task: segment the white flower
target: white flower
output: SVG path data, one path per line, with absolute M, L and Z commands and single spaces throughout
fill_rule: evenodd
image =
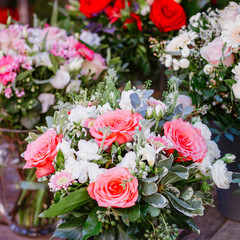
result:
M 189 60 L 185 58 L 181 59 L 179 63 L 180 63 L 180 67 L 184 69 L 188 68 L 190 64 Z
M 97 33 L 92 33 L 91 31 L 83 30 L 82 29 L 80 36 L 80 40 L 81 40 L 87 44 L 91 46 L 99 46 L 101 44 L 101 40 Z
M 176 51 L 186 48 L 191 42 L 191 36 L 186 32 L 183 33 L 176 37 L 172 39 L 166 47 L 166 51 Z
M 218 147 L 218 146 L 214 141 L 208 140 L 207 142 L 206 140 L 207 150 L 207 154 L 209 154 L 211 158 L 212 157 L 213 159 L 217 159 L 220 158 L 221 154 L 221 152 Z
M 81 80 L 71 80 L 69 84 L 66 89 L 66 93 L 69 93 L 71 91 L 78 92 L 80 88 L 81 82 Z
M 176 102 L 176 106 L 180 104 L 184 105 L 183 106 L 183 108 L 187 107 L 188 106 L 192 106 L 192 101 L 191 97 L 184 95 L 180 95 L 182 94 L 178 95 Z
M 233 83 L 232 88 L 235 98 L 240 99 L 240 80 L 238 81 L 236 81 L 238 82 L 234 84 Z
M 228 21 L 235 21 L 236 17 L 240 14 L 240 9 L 238 4 L 234 2 L 230 2 L 229 5 L 222 10 L 219 11 L 219 14 L 220 18 L 218 20 L 222 28 L 227 24 L 230 22 Z
M 211 72 L 212 74 L 212 72 L 214 68 L 212 65 L 208 64 L 206 65 L 205 65 L 203 70 L 206 75 L 209 75 Z
M 182 56 L 184 57 L 188 57 L 190 53 L 190 49 L 187 47 L 185 47 L 181 52 Z
M 218 188 L 227 189 L 228 189 L 232 180 L 232 175 L 233 173 L 227 170 L 226 163 L 225 163 L 221 160 L 219 160 L 213 164 L 211 168 L 211 172 L 213 181 L 214 181 Z
M 222 32 L 222 36 L 223 42 L 226 42 L 228 47 L 236 48 L 240 46 L 240 19 L 239 21 L 235 21 L 229 22 L 226 24 L 225 24 Z
M 79 124 L 84 123 L 84 121 L 88 119 L 92 113 L 96 111 L 96 107 L 95 106 L 91 107 L 87 107 L 87 108 L 83 106 L 79 105 L 77 106 L 71 110 L 70 115 L 69 114 L 68 118 L 72 123 L 74 122 Z
M 154 109 L 155 108 L 149 107 L 148 106 L 146 114 L 146 118 L 149 119 L 153 117 Z
M 130 110 L 130 111 L 132 110 L 132 106 L 131 102 L 130 95 L 134 93 L 138 94 L 139 98 L 141 99 L 143 95 L 143 94 L 142 90 L 138 89 L 136 91 L 132 90 L 127 91 L 123 91 L 121 95 L 121 99 L 119 103 L 120 108 L 123 110 Z
M 203 173 L 205 175 L 209 175 L 210 173 L 209 171 L 212 165 L 213 160 L 209 154 L 208 153 L 204 159 L 203 159 L 201 163 L 200 162 L 196 163 L 198 168 L 202 174 Z
M 146 16 L 150 11 L 150 6 L 149 5 L 145 5 L 141 8 L 140 13 L 142 16 Z
M 128 168 L 128 170 L 132 173 L 133 173 L 136 167 L 136 153 L 132 151 L 131 151 L 127 153 L 119 164 L 116 165 L 119 167 L 124 167 Z
M 88 174 L 90 182 L 91 184 L 91 182 L 95 182 L 97 178 L 100 174 L 102 174 L 108 170 L 103 168 L 99 168 L 99 166 L 95 163 L 88 163 Z
M 36 66 L 36 67 L 41 66 L 45 66 L 49 68 L 52 68 L 53 65 L 50 59 L 49 54 L 50 53 L 44 52 L 40 53 L 38 53 L 32 57 L 33 64 L 37 65 Z
M 86 161 L 78 161 L 71 157 L 65 161 L 65 169 L 69 172 L 70 172 L 74 179 L 79 179 L 77 180 L 81 183 L 85 183 L 88 179 L 88 162 Z
M 178 60 L 174 59 L 173 60 L 173 68 L 175 71 L 179 70 L 180 64 Z
M 155 162 L 155 158 L 156 152 L 155 148 L 149 145 L 150 144 L 145 144 L 145 147 L 140 149 L 139 154 L 142 158 L 142 160 L 147 160 L 148 164 L 151 166 L 153 166 Z
M 192 23 L 192 22 L 196 22 L 200 19 L 201 15 L 201 14 L 199 11 L 198 13 L 194 15 L 191 17 L 190 16 L 189 22 Z
M 70 74 L 67 72 L 60 69 L 61 70 L 58 70 L 55 76 L 54 76 L 50 79 L 50 83 L 54 88 L 58 89 L 62 89 L 69 83 L 70 79 Z
M 72 144 L 64 139 L 62 139 L 62 142 L 58 143 L 57 147 L 57 151 L 59 151 L 60 148 L 64 156 L 65 160 L 65 161 L 69 158 L 74 158 L 74 156 L 75 150 L 69 146 Z
M 211 135 L 212 135 L 210 130 L 209 129 L 206 125 L 199 121 L 200 122 L 196 122 L 194 125 L 194 127 L 200 129 L 201 133 L 205 140 L 209 140 L 211 139 Z
M 165 63 L 164 63 L 167 68 L 169 68 L 171 66 L 172 62 L 172 58 L 168 58 L 170 57 L 166 58 Z M 168 56 L 169 56 L 169 55 L 168 54 Z
M 45 113 L 49 110 L 50 106 L 52 106 L 55 102 L 55 95 L 50 93 L 41 93 L 38 97 L 38 99 L 40 102 L 42 106 L 42 110 L 41 113 Z
M 97 154 L 97 153 L 99 149 L 97 144 L 89 141 L 81 140 L 78 143 L 78 149 L 77 156 L 79 160 L 87 161 L 92 160 L 97 160 L 101 159 L 101 156 Z
M 112 111 L 113 110 L 110 105 L 111 104 L 107 103 L 102 106 L 101 107 L 99 104 L 98 109 L 101 115 L 109 111 Z
M 76 57 L 76 58 L 71 59 L 68 65 L 68 68 L 70 72 L 75 71 L 79 71 L 81 68 L 84 61 L 83 58 Z
M 239 80 L 240 82 L 240 63 L 238 63 L 238 65 L 234 66 L 236 67 L 232 70 L 232 74 L 233 72 L 235 74 L 234 78 L 237 82 Z

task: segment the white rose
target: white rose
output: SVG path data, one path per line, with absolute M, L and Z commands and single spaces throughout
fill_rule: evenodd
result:
M 133 173 L 136 167 L 136 156 L 135 152 L 131 151 L 127 153 L 122 160 L 117 166 L 120 167 L 124 167 L 128 169 L 131 173 Z
M 50 84 L 56 89 L 62 89 L 69 83 L 70 79 L 70 74 L 67 72 L 60 69 L 60 70 L 57 71 L 56 75 L 51 78 L 50 80 Z
M 201 131 L 201 133 L 205 140 L 210 140 L 211 138 L 211 134 L 212 136 L 211 132 L 207 126 L 201 122 L 196 122 L 194 125 L 194 127 L 200 129 Z
M 81 80 L 71 80 L 69 85 L 68 85 L 66 89 L 66 93 L 69 93 L 71 91 L 78 92 L 80 88 L 81 82 Z
M 213 160 L 215 160 L 208 154 L 207 154 L 204 159 L 203 159 L 201 163 L 196 163 L 198 167 L 198 168 L 202 174 L 203 173 L 205 175 L 209 175 L 210 173 L 209 174 L 209 169 L 211 168 Z
M 172 59 L 170 58 L 166 58 L 165 63 L 165 67 L 169 68 L 170 67 L 172 63 Z
M 91 31 L 83 30 L 82 31 L 80 35 L 80 40 L 81 40 L 87 44 L 91 46 L 99 46 L 101 44 L 101 40 L 97 33 L 92 33 Z
M 180 67 L 184 69 L 188 68 L 190 64 L 189 60 L 185 58 L 181 59 L 179 63 L 180 63 Z
M 79 160 L 87 161 L 92 160 L 97 160 L 101 159 L 101 156 L 97 154 L 99 149 L 97 144 L 89 141 L 81 140 L 78 143 L 78 149 L 77 156 Z
M 64 156 L 65 160 L 65 161 L 69 158 L 74 158 L 74 156 L 75 150 L 69 146 L 72 144 L 64 139 L 62 139 L 62 142 L 58 143 L 57 147 L 57 151 L 59 151 L 60 148 Z
M 232 180 L 232 175 L 233 173 L 227 170 L 226 163 L 225 163 L 221 160 L 219 160 L 213 164 L 211 168 L 211 172 L 213 180 L 217 186 L 218 188 L 227 189 L 230 187 L 230 184 Z
M 41 93 L 38 97 L 38 99 L 40 102 L 42 106 L 42 110 L 41 113 L 45 113 L 49 110 L 50 106 L 52 106 L 55 102 L 55 98 L 54 94 L 48 93 Z
M 147 160 L 148 164 L 151 166 L 153 166 L 155 162 L 155 158 L 156 152 L 155 148 L 149 145 L 150 144 L 145 144 L 145 147 L 140 149 L 139 154 L 142 158 L 142 160 Z
M 183 57 L 188 57 L 190 53 L 190 49 L 187 47 L 183 49 L 182 49 L 181 53 Z

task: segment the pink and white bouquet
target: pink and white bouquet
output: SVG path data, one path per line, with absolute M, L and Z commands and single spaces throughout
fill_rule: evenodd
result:
M 17 24 L 10 25 L 1 25 L 0 32 L 0 104 L 1 108 L 0 123 L 1 128 L 19 129 L 26 128 L 30 129 L 36 126 L 40 121 L 43 115 L 47 113 L 49 109 L 55 102 L 57 93 L 68 93 L 72 91 L 78 91 L 80 86 L 90 86 L 95 83 L 96 85 L 96 80 L 100 78 L 101 73 L 106 69 L 105 59 L 99 54 L 95 52 L 73 36 L 68 36 L 65 30 L 47 25 L 33 28 Z
M 192 103 L 198 107 L 203 106 L 207 109 L 207 114 L 204 116 L 205 120 L 213 120 L 217 128 L 211 129 L 217 136 L 216 140 L 219 140 L 222 133 L 230 140 L 234 141 L 234 135 L 239 135 L 238 131 L 240 126 L 240 63 L 239 59 L 240 39 L 240 4 L 231 1 L 229 5 L 222 10 L 217 10 L 213 11 L 210 9 L 206 12 L 198 13 L 190 18 L 188 28 L 180 30 L 178 36 L 167 42 L 159 42 L 154 39 L 151 39 L 152 46 L 160 60 L 168 69 L 167 74 L 170 76 L 175 76 L 175 81 L 177 80 L 181 85 L 183 90 L 192 98 Z
M 60 216 L 64 220 L 58 227 L 53 236 L 71 240 L 80 239 L 88 239 L 93 236 L 98 239 L 176 239 L 178 232 L 178 228 L 185 228 L 199 232 L 192 218 L 198 215 L 203 215 L 204 205 L 213 203 L 211 196 L 211 188 L 214 182 L 221 188 L 228 188 L 233 174 L 227 170 L 225 162 L 235 159 L 233 155 L 229 154 L 221 158 L 217 144 L 211 140 L 211 133 L 207 126 L 203 124 L 197 116 L 192 107 L 185 107 L 181 104 L 175 106 L 177 95 L 173 93 L 169 94 L 165 102 L 152 98 L 153 91 L 146 88 L 143 90 L 132 88 L 129 82 L 121 93 L 115 88 L 116 72 L 110 69 L 104 83 L 100 84 L 97 89 L 90 94 L 85 90 L 81 90 L 78 100 L 73 104 L 60 102 L 53 117 L 47 117 L 47 127 L 37 128 L 42 132 L 39 136 L 31 132 L 27 139 L 29 143 L 23 155 L 26 161 L 24 168 L 36 168 L 36 175 L 39 181 L 47 181 L 50 188 L 54 193 L 54 200 L 50 208 L 42 213 L 40 217 L 51 217 Z

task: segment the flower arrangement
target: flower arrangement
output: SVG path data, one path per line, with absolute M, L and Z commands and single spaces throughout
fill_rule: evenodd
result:
M 47 181 L 50 188 L 54 193 L 54 201 L 50 208 L 42 213 L 40 217 L 50 217 L 61 216 L 63 221 L 58 227 L 53 236 L 71 240 L 80 239 L 88 239 L 92 236 L 97 239 L 176 239 L 178 232 L 178 228 L 185 228 L 198 232 L 198 227 L 194 224 L 192 216 L 203 215 L 204 204 L 212 204 L 211 189 L 214 181 L 221 188 L 228 188 L 232 177 L 232 172 L 227 171 L 226 162 L 234 159 L 234 155 L 229 154 L 221 158 L 217 144 L 211 140 L 211 133 L 206 125 L 200 121 L 192 107 L 185 107 L 181 104 L 176 106 L 177 94 L 173 92 L 166 97 L 165 102 L 152 98 L 153 91 L 146 86 L 143 90 L 132 88 L 130 82 L 126 86 L 123 92 L 119 92 L 114 85 L 117 80 L 116 72 L 110 69 L 104 83 L 100 84 L 97 89 L 90 94 L 83 90 L 74 104 L 60 102 L 53 117 L 47 117 L 47 127 L 38 128 L 43 134 L 37 135 L 31 132 L 27 139 L 29 143 L 24 154 L 26 162 L 25 168 L 36 168 L 36 174 L 39 181 Z
M 222 134 L 227 138 L 232 141 L 234 140 L 234 135 L 238 135 L 239 126 L 240 102 L 240 69 L 239 54 L 240 40 L 239 36 L 240 16 L 240 4 L 230 1 L 229 5 L 222 10 L 213 11 L 210 9 L 206 12 L 198 13 L 190 18 L 188 28 L 180 30 L 179 35 L 167 42 L 159 42 L 154 39 L 150 39 L 156 56 L 160 57 L 161 62 L 168 68 L 167 73 L 170 77 L 173 76 L 178 83 L 182 85 L 182 89 L 191 97 L 193 106 L 201 107 L 205 106 L 206 111 L 203 119 L 214 122 L 211 130 L 216 136 L 216 141 L 219 141 Z
M 56 98 L 56 94 L 65 92 L 78 91 L 81 83 L 84 86 L 90 86 L 95 83 L 102 73 L 106 68 L 105 59 L 100 55 L 72 36 L 68 36 L 65 30 L 47 25 L 40 27 L 32 28 L 18 24 L 2 25 L 0 31 L 0 103 L 1 107 L 0 124 L 1 128 L 16 129 L 21 129 L 25 128 L 30 129 L 36 126 L 54 103 Z
M 149 36 L 157 36 L 166 37 L 170 31 L 177 30 L 186 24 L 187 17 L 183 8 L 177 1 L 172 0 L 168 1 L 158 0 L 153 1 L 131 0 L 127 1 L 123 0 L 105 0 L 101 1 L 93 0 L 89 1 L 81 0 L 71 0 L 66 6 L 69 16 L 66 22 L 72 21 L 74 26 L 69 29 L 78 33 L 81 39 L 89 39 L 86 41 L 90 46 L 95 45 L 104 56 L 111 56 L 110 64 L 114 65 L 114 68 L 119 70 L 119 73 L 124 72 L 120 78 L 128 80 L 130 78 L 134 81 L 145 81 L 149 76 L 152 81 L 154 77 L 158 80 L 159 75 L 150 73 L 156 70 L 159 63 L 152 56 L 151 52 L 147 46 Z M 60 26 L 66 25 L 60 21 Z M 164 8 L 164 12 L 160 10 Z M 139 68 L 142 71 L 139 73 Z M 79 29 L 82 29 L 80 33 Z

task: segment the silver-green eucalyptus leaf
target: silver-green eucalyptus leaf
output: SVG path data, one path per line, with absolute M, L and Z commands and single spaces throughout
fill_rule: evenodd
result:
M 157 175 L 155 175 L 155 176 L 144 179 L 140 180 L 143 182 L 149 183 L 150 182 L 154 182 L 158 180 L 159 176 Z
M 173 160 L 173 155 L 170 155 L 170 157 L 165 159 L 159 160 L 156 164 L 156 168 L 161 168 L 165 167 L 169 169 L 172 167 L 173 162 L 174 158 Z

